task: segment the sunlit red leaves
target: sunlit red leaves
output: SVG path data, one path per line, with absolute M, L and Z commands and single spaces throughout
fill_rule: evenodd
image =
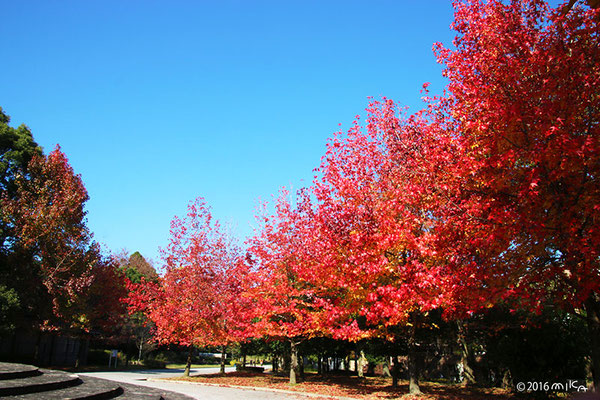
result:
M 598 238 L 595 229 L 598 214 L 594 207 L 598 200 L 598 112 L 600 99 L 595 89 L 600 81 L 597 11 L 582 8 L 563 16 L 559 9 L 549 10 L 545 2 L 532 0 L 505 4 L 498 1 L 461 3 L 457 5 L 455 27 L 459 33 L 456 50 L 438 49 L 440 62 L 445 63 L 445 75 L 449 78 L 450 108 L 446 118 L 455 122 L 455 134 L 461 143 L 460 163 L 454 175 L 458 178 L 450 187 L 449 195 L 463 213 L 448 216 L 446 233 L 460 245 L 455 248 L 455 273 L 462 274 L 462 282 L 473 281 L 476 297 L 501 298 L 516 294 L 535 303 L 550 291 L 555 291 L 555 298 L 576 305 L 593 290 L 598 290 L 597 280 Z
M 440 306 L 445 295 L 444 288 L 440 283 L 437 255 L 433 246 L 438 210 L 436 186 L 441 184 L 432 173 L 446 162 L 448 150 L 440 140 L 441 136 L 421 114 L 409 117 L 389 99 L 370 103 L 365 131 L 357 124 L 347 132 L 346 137 L 337 136 L 329 147 L 330 155 L 321 167 L 323 178 L 317 185 L 315 192 L 320 201 L 319 212 L 324 238 L 328 238 L 330 245 L 328 252 L 341 254 L 335 262 L 346 287 L 352 288 L 347 297 L 353 302 L 345 303 L 357 314 L 365 316 L 368 323 L 375 327 L 404 324 L 410 313 L 416 310 L 424 311 Z
M 371 102 L 364 125 L 357 119 L 347 132 L 338 132 L 330 141 L 312 186 L 294 197 L 283 191 L 272 214 L 258 216 L 263 225 L 249 243 L 248 257 L 231 270 L 215 261 L 227 254 L 225 242 L 214 239 L 210 216 L 203 204 L 192 205 L 187 219 L 173 221 L 172 240 L 166 253 L 167 270 L 149 312 L 157 314 L 159 337 L 191 342 L 196 331 L 210 331 L 207 321 L 219 320 L 219 308 L 204 302 L 206 298 L 221 299 L 210 282 L 223 282 L 223 276 L 236 276 L 233 293 L 242 293 L 235 301 L 222 299 L 220 304 L 234 304 L 241 319 L 236 322 L 245 334 L 286 338 L 325 335 L 354 340 L 392 325 L 406 324 L 411 314 L 442 307 L 448 315 L 463 316 L 513 297 L 534 308 L 548 298 L 576 306 L 600 286 L 598 275 L 600 171 L 598 133 L 600 66 L 598 11 L 578 9 L 565 15 L 538 0 L 456 2 L 456 50 L 435 46 L 449 84 L 444 96 L 426 97 L 424 110 L 409 116 L 389 98 Z M 168 322 L 177 315 L 177 324 Z
M 317 334 L 355 340 L 375 332 L 374 328 L 405 323 L 411 311 L 432 309 L 441 305 L 444 291 L 440 289 L 435 253 L 432 249 L 434 217 L 429 210 L 433 207 L 427 185 L 432 179 L 427 173 L 431 166 L 422 166 L 417 163 L 426 159 L 434 140 L 424 144 L 422 134 L 409 125 L 393 102 L 386 100 L 370 104 L 365 133 L 357 120 L 346 134 L 339 133 L 330 142 L 314 186 L 298 195 L 294 207 L 285 191 L 277 202 L 275 215 L 263 218 L 265 225 L 252 242 L 251 254 L 258 284 L 254 288 L 260 325 L 272 335 L 290 337 Z
M 322 301 L 306 278 L 315 264 L 315 250 L 312 244 L 311 217 L 312 213 L 310 199 L 305 195 L 298 196 L 298 203 L 295 207 L 290 203 L 287 191 L 282 191 L 275 206 L 275 215 L 262 215 L 256 218 L 262 222 L 261 228 L 250 241 L 247 258 L 250 268 L 244 295 L 248 302 L 248 307 L 245 319 L 253 322 L 246 326 L 250 335 L 257 336 L 268 336 L 276 338 L 310 337 L 319 333 L 322 327 L 319 320 L 321 311 L 314 301 Z
M 320 313 L 337 317 L 318 319 L 320 329 L 337 335 L 352 318 L 363 316 L 371 326 L 401 324 L 412 311 L 443 307 L 448 314 L 464 315 L 514 297 L 534 307 L 550 296 L 577 306 L 592 291 L 598 291 L 598 197 L 598 109 L 599 61 L 597 11 L 579 9 L 565 16 L 538 0 L 505 3 L 498 1 L 456 2 L 456 51 L 437 46 L 436 50 L 449 81 L 447 94 L 428 99 L 424 110 L 408 117 L 389 99 L 371 102 L 364 128 L 357 119 L 347 133 L 339 133 L 330 141 L 313 186 L 304 195 L 311 199 L 303 213 L 288 205 L 278 208 L 276 220 L 271 220 L 254 252 L 283 277 L 278 285 L 286 296 L 302 298 L 300 292 L 310 290 L 313 305 L 321 298 Z
M 209 209 L 201 197 L 189 204 L 187 215 L 183 218 L 175 217 L 171 224 L 171 236 L 169 244 L 163 252 L 166 272 L 156 283 L 143 280 L 140 285 L 130 284 L 130 294 L 128 303 L 132 312 L 143 311 L 155 327 L 155 336 L 160 342 L 190 345 L 226 344 L 236 338 L 237 316 L 237 300 L 240 294 L 241 282 L 240 270 L 244 268 L 239 259 L 238 252 L 235 245 L 218 222 L 213 220 Z

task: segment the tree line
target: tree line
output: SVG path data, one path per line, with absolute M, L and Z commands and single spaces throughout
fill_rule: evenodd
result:
M 285 343 L 291 384 L 299 380 L 302 353 L 326 343 L 352 344 L 355 354 L 382 353 L 391 356 L 393 377 L 398 378 L 398 355 L 405 355 L 410 393 L 418 393 L 427 354 L 444 353 L 443 339 L 451 338 L 459 349 L 464 378 L 472 384 L 481 379 L 481 365 L 486 359 L 505 368 L 486 368 L 516 379 L 527 376 L 527 361 L 510 352 L 543 337 L 567 360 L 589 360 L 594 388 L 600 387 L 600 337 L 599 132 L 600 88 L 599 10 L 578 3 L 552 8 L 542 0 L 521 0 L 512 2 L 467 0 L 455 3 L 455 39 L 452 49 L 436 43 L 434 50 L 448 84 L 442 95 L 430 96 L 427 84 L 423 85 L 424 109 L 411 115 L 391 99 L 371 99 L 363 122 L 358 116 L 348 130 L 337 132 L 330 140 L 312 184 L 294 194 L 282 189 L 276 202 L 257 211 L 258 229 L 242 246 L 211 215 L 210 208 L 201 197 L 189 204 L 187 214 L 172 221 L 170 240 L 163 253 L 164 275 L 127 267 L 140 262 L 103 255 L 85 223 L 86 189 L 59 147 L 45 155 L 26 127 L 12 128 L 5 113 L 0 113 L 0 185 L 2 190 L 0 232 L 0 328 L 7 332 L 21 327 L 40 331 L 103 332 L 126 324 L 123 307 L 127 306 L 143 345 L 150 328 L 158 343 L 188 346 L 245 346 L 256 338 Z M 581 373 L 581 364 L 552 367 L 555 374 Z M 572 346 L 557 346 L 559 337 L 573 338 Z M 544 367 L 560 362 L 546 354 Z
M 6 338 L 23 333 L 37 337 L 34 359 L 26 361 L 39 363 L 38 350 L 42 334 L 58 334 L 89 339 L 110 339 L 114 342 L 125 341 L 127 337 L 135 338 L 141 351 L 149 336 L 149 328 L 145 327 L 139 317 L 129 317 L 121 300 L 127 296 L 125 281 L 139 282 L 143 275 L 149 280 L 159 278 L 155 270 L 138 252 L 131 254 L 107 254 L 94 239 L 87 225 L 85 204 L 89 198 L 81 177 L 76 174 L 59 146 L 46 155 L 36 142 L 27 126 L 11 127 L 9 117 L 0 107 L 0 337 Z
M 339 131 L 328 141 L 327 150 L 310 186 L 292 194 L 283 189 L 274 206 L 257 215 L 259 227 L 242 252 L 219 227 L 202 197 L 190 204 L 187 216 L 173 220 L 170 243 L 165 252 L 166 273 L 158 282 L 135 285 L 129 298 L 130 309 L 143 311 L 154 324 L 157 340 L 186 345 L 228 344 L 256 337 L 289 342 L 290 383 L 298 380 L 298 347 L 307 341 L 323 337 L 358 343 L 368 339 L 397 344 L 391 355 L 406 354 L 410 393 L 419 393 L 419 366 L 423 364 L 424 331 L 443 333 L 440 326 L 451 322 L 461 349 L 465 379 L 475 381 L 474 350 L 484 340 L 485 332 L 521 326 L 521 340 L 526 338 L 528 325 L 565 332 L 577 332 L 587 351 L 594 387 L 600 387 L 600 312 L 599 157 L 600 63 L 598 10 L 579 4 L 551 8 L 545 1 L 468 1 L 455 2 L 454 48 L 435 43 L 434 50 L 448 83 L 443 95 L 429 97 L 428 84 L 423 85 L 425 108 L 411 115 L 391 99 L 371 100 L 363 123 L 358 116 L 348 131 Z M 495 328 L 490 315 L 500 316 L 505 326 Z M 504 360 L 515 376 L 520 373 L 512 360 Z M 513 334 L 512 348 L 521 345 Z

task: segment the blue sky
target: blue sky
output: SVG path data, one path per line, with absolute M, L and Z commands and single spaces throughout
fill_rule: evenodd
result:
M 88 224 L 97 239 L 113 251 L 125 248 L 159 261 L 157 248 L 166 246 L 171 218 L 184 213 L 188 201 L 202 195 L 212 207 L 215 218 L 233 224 L 238 237 L 249 236 L 258 199 L 269 200 L 282 185 L 296 189 L 309 183 L 324 151 L 326 141 L 339 127 L 348 128 L 356 114 L 363 114 L 369 97 L 387 96 L 415 110 L 421 107 L 420 92 L 423 82 L 431 82 L 431 92 L 441 93 L 444 83 L 431 49 L 437 40 L 450 46 L 454 34 L 450 29 L 452 12 L 451 1 L 165 1 L 2 1 L 1 45 L 4 56 L 0 68 L 0 105 L 11 118 L 13 127 L 25 122 L 47 153 L 59 143 L 89 191 Z

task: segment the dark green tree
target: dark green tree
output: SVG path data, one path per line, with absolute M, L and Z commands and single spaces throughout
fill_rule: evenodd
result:
M 24 125 L 14 128 L 9 125 L 10 118 L 0 106 L 0 210 L 4 210 L 4 204 L 7 200 L 14 199 L 17 189 L 15 181 L 18 176 L 27 176 L 27 166 L 34 155 L 41 155 L 41 149 L 35 141 L 28 127 Z M 7 283 L 15 278 L 9 268 L 9 259 L 17 255 L 12 252 L 11 245 L 15 242 L 13 225 L 4 216 L 0 211 L 0 330 L 5 333 L 15 329 L 18 317 L 22 314 L 21 303 L 18 292 Z
M 130 255 L 126 249 L 122 249 L 119 253 L 114 256 L 118 265 L 128 279 L 133 283 L 140 283 L 142 277 L 147 281 L 157 281 L 159 277 L 151 262 L 148 262 L 138 250 Z
M 123 281 L 115 266 L 103 257 L 87 226 L 85 204 L 89 198 L 81 177 L 75 173 L 59 146 L 48 155 L 44 155 L 25 125 L 16 129 L 9 126 L 9 117 L 0 109 L 0 309 L 3 315 L 0 319 L 0 329 L 6 331 L 20 329 L 37 331 L 58 329 L 73 334 L 84 333 L 118 320 L 123 307 L 119 303 L 118 293 L 124 292 Z M 97 295 L 108 293 L 113 295 L 98 302 Z
M 152 325 L 142 312 L 136 312 L 125 317 L 122 326 L 122 334 L 128 337 L 133 341 L 137 350 L 137 357 L 139 363 L 149 351 L 155 350 L 156 346 L 151 333 Z M 137 284 L 141 282 L 142 278 L 147 281 L 158 281 L 159 276 L 153 266 L 137 251 L 128 256 L 127 250 L 123 249 L 120 253 L 115 256 L 122 272 L 129 281 Z
M 151 280 L 155 281 L 158 279 L 158 275 L 152 264 L 147 261 L 137 250 L 129 258 L 128 265 L 128 269 L 133 269 L 147 280 Z
M 2 195 L 0 198 L 0 207 L 5 198 L 13 199 L 17 190 L 15 182 L 17 177 L 27 175 L 27 167 L 33 156 L 42 154 L 42 149 L 35 141 L 28 127 L 24 124 L 15 129 L 9 125 L 10 117 L 4 113 L 3 109 L 0 106 L 0 191 Z M 6 241 L 10 235 L 10 227 L 4 219 L 0 219 L 0 251 L 5 252 Z

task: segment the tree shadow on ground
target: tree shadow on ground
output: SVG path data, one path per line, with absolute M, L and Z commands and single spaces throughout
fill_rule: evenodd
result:
M 424 382 L 420 384 L 423 396 L 408 396 L 408 381 L 401 381 L 398 387 L 391 387 L 391 379 L 380 377 L 371 377 L 359 378 L 355 376 L 341 375 L 328 375 L 322 376 L 312 373 L 306 373 L 304 381 L 294 386 L 289 386 L 287 376 L 241 371 L 224 374 L 198 375 L 185 379 L 193 381 L 222 385 L 263 387 L 321 394 L 325 396 L 338 396 L 369 400 L 374 399 L 395 399 L 402 398 L 408 400 L 412 398 L 424 400 L 503 400 L 516 398 L 509 391 L 501 389 L 468 388 L 464 386 L 431 382 Z

